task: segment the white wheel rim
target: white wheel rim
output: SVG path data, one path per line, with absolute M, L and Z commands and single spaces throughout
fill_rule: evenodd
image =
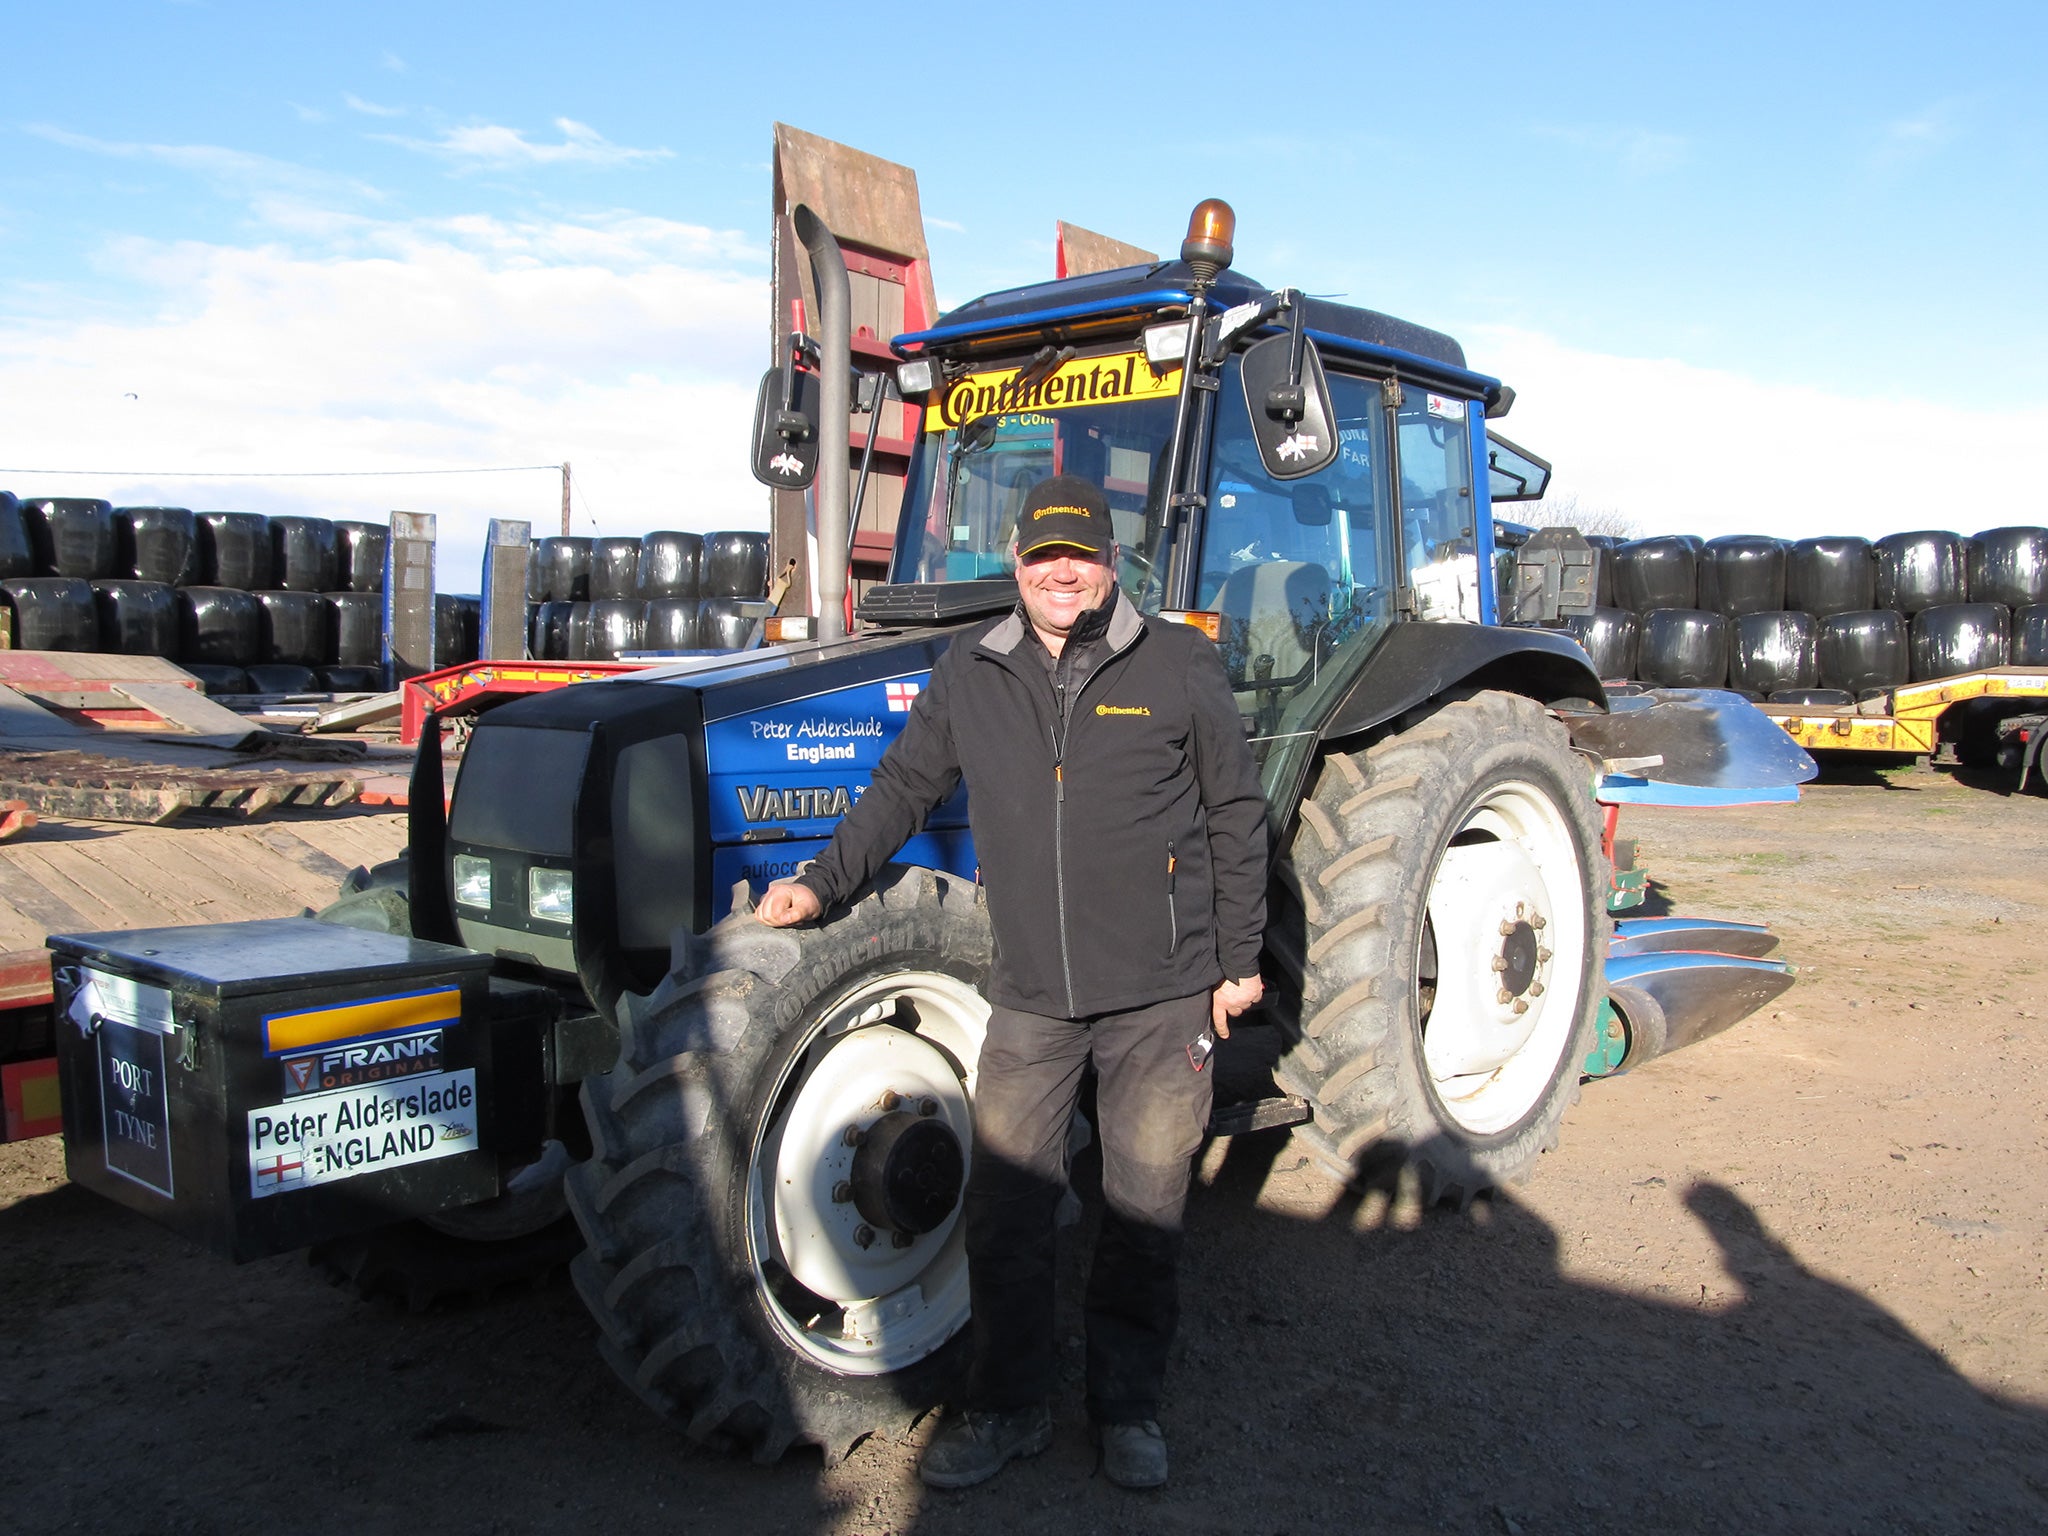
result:
M 958 1138 L 964 1168 L 971 1155 L 974 1076 L 989 1013 L 988 1003 L 963 980 L 938 972 L 900 972 L 868 981 L 825 1009 L 771 1095 L 772 1118 L 759 1129 L 747 1167 L 747 1217 L 752 1266 L 758 1290 L 775 1327 L 799 1352 L 831 1370 L 850 1375 L 877 1375 L 903 1369 L 939 1349 L 965 1324 L 970 1310 L 963 1234 L 958 1203 L 940 1224 L 898 1246 L 893 1233 L 876 1230 L 838 1190 L 852 1175 L 856 1146 L 846 1137 L 850 1126 L 864 1133 L 894 1107 L 923 1105 Z
M 1545 1098 L 1574 1035 L 1585 971 L 1587 890 L 1570 824 L 1548 793 L 1523 781 L 1493 787 L 1460 825 L 1438 863 L 1427 904 L 1438 964 L 1434 998 L 1424 1018 L 1419 997 L 1424 1059 L 1432 1088 L 1450 1117 L 1470 1134 L 1493 1135 L 1515 1126 Z

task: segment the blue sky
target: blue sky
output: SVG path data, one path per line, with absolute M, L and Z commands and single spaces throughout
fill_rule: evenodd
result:
M 581 532 L 763 525 L 766 502 L 743 471 L 743 427 L 765 351 L 770 128 L 779 119 L 915 167 L 942 302 L 1050 275 L 1057 218 L 1168 251 L 1200 196 L 1234 202 L 1243 270 L 1446 328 L 1522 395 L 1505 432 L 1557 460 L 1560 486 L 1651 531 L 1812 533 L 2048 521 L 2036 468 L 2048 443 L 2040 253 L 2048 243 L 2048 9 L 2037 5 L 1464 6 L 773 8 L 660 6 L 113 4 L 9 8 L 10 90 L 0 143 L 0 466 L 134 470 L 377 469 L 576 461 Z M 553 521 L 557 488 L 546 474 L 391 481 L 83 481 L 0 473 L 7 489 L 354 516 L 401 506 L 443 514 L 444 586 L 466 589 L 486 516 Z

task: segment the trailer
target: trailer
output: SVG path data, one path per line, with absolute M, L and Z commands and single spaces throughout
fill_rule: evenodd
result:
M 1762 704 L 1757 707 L 1803 748 L 1812 751 L 1935 757 L 1946 745 L 1964 767 L 2016 772 L 2015 789 L 2024 789 L 2037 776 L 2044 727 L 2048 727 L 2048 668 L 2000 667 L 1901 686 L 1855 704 Z

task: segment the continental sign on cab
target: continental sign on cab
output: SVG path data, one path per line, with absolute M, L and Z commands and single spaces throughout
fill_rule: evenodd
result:
M 952 384 L 933 406 L 947 429 L 981 417 L 1025 411 L 1044 411 L 1130 399 L 1172 398 L 1179 391 L 1178 369 L 1159 374 L 1137 353 L 1072 360 L 1019 390 L 1015 384 L 1022 369 L 1008 369 L 969 375 Z

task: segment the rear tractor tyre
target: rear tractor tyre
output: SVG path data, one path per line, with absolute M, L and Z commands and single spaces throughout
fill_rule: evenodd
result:
M 1296 1034 L 1277 1071 L 1281 1084 L 1310 1102 L 1314 1120 L 1299 1133 L 1320 1161 L 1348 1180 L 1401 1160 L 1414 1169 L 1424 1202 L 1464 1201 L 1526 1175 L 1542 1152 L 1553 1148 L 1594 1040 L 1608 933 L 1600 824 L 1588 765 L 1541 706 L 1518 695 L 1481 691 L 1358 753 L 1328 753 L 1301 812 L 1280 882 L 1284 899 L 1299 894 L 1302 1004 Z
M 989 1009 L 983 995 L 991 953 L 986 914 L 971 883 L 925 869 L 894 866 L 861 901 L 819 926 L 772 930 L 738 913 L 699 939 L 657 990 L 622 1003 L 620 1061 L 582 1089 L 595 1155 L 569 1174 L 569 1204 L 590 1245 L 571 1275 L 602 1330 L 603 1355 L 644 1400 L 695 1439 L 735 1441 L 766 1462 L 797 1441 L 816 1443 L 833 1462 L 869 1433 L 900 1435 L 953 1385 L 964 1362 L 969 1304 L 960 1201 L 971 1143 L 975 1074 Z

